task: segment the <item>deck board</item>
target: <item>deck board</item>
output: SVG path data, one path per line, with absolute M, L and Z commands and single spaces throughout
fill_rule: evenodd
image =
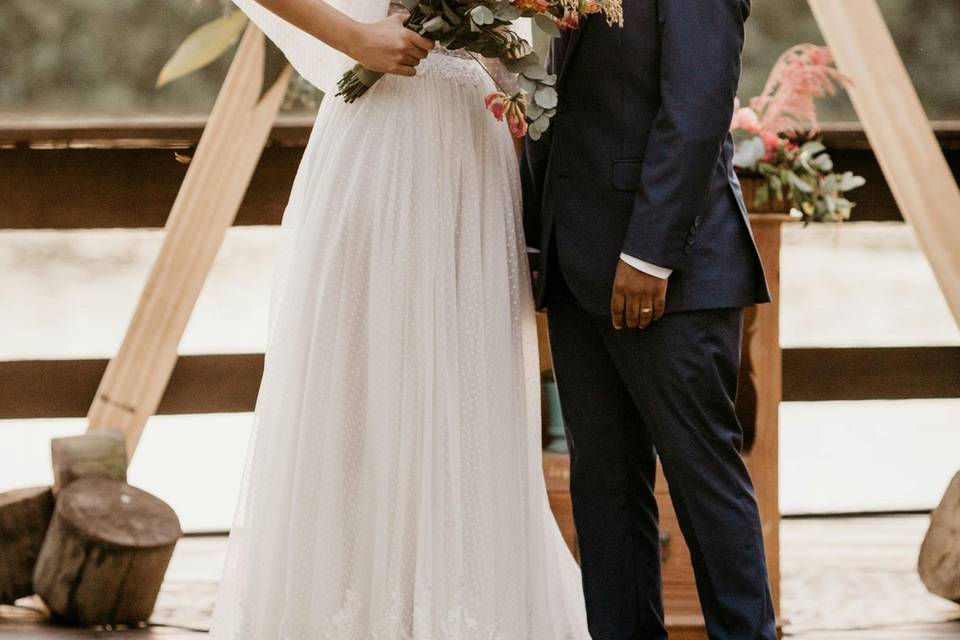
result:
M 927 524 L 927 516 L 792 520 L 783 521 L 782 534 L 784 636 L 810 640 L 943 640 L 960 638 L 960 606 L 927 594 L 915 572 L 917 551 Z M 111 632 L 110 638 L 145 640 L 197 640 L 206 634 L 191 629 L 207 629 L 226 546 L 225 536 L 189 537 L 179 543 L 151 622 L 173 626 L 154 626 L 146 629 Z M 102 637 L 102 632 L 53 626 L 36 622 L 38 615 L 26 610 L 0 606 L 0 636 L 4 640 L 73 640 Z

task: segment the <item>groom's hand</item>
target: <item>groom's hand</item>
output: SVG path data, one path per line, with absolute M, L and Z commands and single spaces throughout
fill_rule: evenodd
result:
M 611 315 L 614 328 L 619 330 L 625 326 L 631 328 L 645 328 L 653 322 L 662 318 L 665 310 L 665 303 L 668 281 L 645 273 L 620 260 L 617 266 L 611 302 Z

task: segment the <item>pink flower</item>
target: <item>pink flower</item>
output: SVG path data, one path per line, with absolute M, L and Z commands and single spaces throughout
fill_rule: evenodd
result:
M 561 29 L 569 29 L 574 30 L 579 28 L 579 15 L 571 11 L 567 11 L 563 18 L 555 18 L 556 25 Z
M 775 160 L 782 141 L 778 135 L 772 132 L 765 131 L 760 134 L 766 149 L 766 153 L 762 160 L 769 163 Z
M 498 121 L 506 120 L 509 129 L 515 137 L 522 138 L 527 133 L 526 108 L 526 103 L 521 93 L 511 96 L 501 91 L 496 91 L 487 95 L 484 100 L 486 106 Z
M 846 87 L 851 81 L 833 66 L 833 57 L 829 48 L 806 44 L 790 48 L 779 59 L 772 70 L 762 94 L 752 99 L 750 105 L 758 115 L 762 129 L 775 131 L 792 138 L 806 131 L 818 131 L 819 123 L 817 117 L 816 100 L 836 93 L 837 89 Z
M 762 129 L 759 117 L 754 110 L 748 107 L 744 107 L 736 110 L 734 114 L 731 129 L 734 130 L 741 129 L 750 133 L 759 134 Z
M 521 138 L 526 135 L 528 126 L 526 120 L 525 108 L 518 102 L 512 102 L 507 111 L 506 117 L 509 129 L 515 138 Z
M 509 105 L 511 101 L 511 97 L 501 91 L 496 91 L 487 95 L 484 100 L 486 108 L 490 111 L 498 121 L 502 121 Z

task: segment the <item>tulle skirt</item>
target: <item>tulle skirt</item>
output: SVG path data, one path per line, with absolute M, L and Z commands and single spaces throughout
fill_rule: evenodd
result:
M 579 572 L 550 513 L 542 473 L 536 331 L 522 232 L 517 161 L 508 131 L 483 110 L 482 99 L 494 86 L 477 62 L 431 53 L 413 79 L 388 76 L 351 106 L 332 96 L 324 100 L 298 173 L 284 218 L 271 301 L 268 347 L 239 501 L 214 614 L 213 638 L 364 640 L 588 640 Z

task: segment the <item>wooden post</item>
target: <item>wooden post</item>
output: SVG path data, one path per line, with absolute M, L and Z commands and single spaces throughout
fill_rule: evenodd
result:
M 753 441 L 746 460 L 756 491 L 775 611 L 779 619 L 780 611 L 780 569 L 779 444 L 779 408 L 782 397 L 782 360 L 779 331 L 781 225 L 793 219 L 786 215 L 770 214 L 752 214 L 751 221 L 754 235 L 764 268 L 773 302 L 746 309 L 743 334 L 744 346 L 741 368 L 752 384 L 754 403 Z
M 809 0 L 809 4 L 841 71 L 851 78 L 852 84 L 848 91 L 876 156 L 904 217 L 914 228 L 956 321 L 960 325 L 960 193 L 894 42 L 875 0 Z
M 155 413 L 177 359 L 177 347 L 224 236 L 235 217 L 283 99 L 290 74 L 289 67 L 260 100 L 265 51 L 264 35 L 253 26 L 247 27 L 166 224 L 164 241 L 117 356 L 110 361 L 88 414 L 89 430 L 118 429 L 124 432 L 128 458 L 132 456 L 148 417 Z
M 93 476 L 110 478 L 123 481 L 127 480 L 127 459 L 123 433 L 115 430 L 102 430 L 75 436 L 56 438 L 51 441 L 51 455 L 54 477 L 54 495 L 78 478 Z

